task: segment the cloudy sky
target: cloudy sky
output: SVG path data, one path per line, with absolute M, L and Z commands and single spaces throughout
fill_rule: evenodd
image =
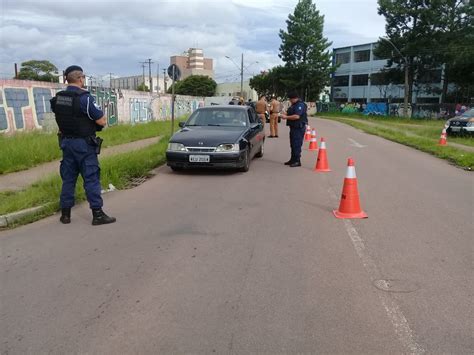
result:
M 141 62 L 152 57 L 154 76 L 159 63 L 160 70 L 169 64 L 169 56 L 180 54 L 190 47 L 203 48 L 205 57 L 213 58 L 217 82 L 239 81 L 240 55 L 244 52 L 245 77 L 250 76 L 281 63 L 278 54 L 280 39 L 278 35 L 279 29 L 286 29 L 285 21 L 299 0 L 44 0 L 0 0 L 0 78 L 13 77 L 13 64 L 33 59 L 48 59 L 61 70 L 71 64 L 80 64 L 88 74 L 108 76 L 110 72 L 115 76 L 138 75 L 142 73 Z M 313 0 L 321 14 L 325 16 L 324 33 L 334 48 L 374 41 L 384 34 L 384 18 L 377 15 L 377 0 Z M 236 65 L 225 56 L 232 57 Z

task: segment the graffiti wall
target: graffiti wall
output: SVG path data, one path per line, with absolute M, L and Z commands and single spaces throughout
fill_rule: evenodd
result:
M 13 133 L 17 131 L 24 131 L 37 129 L 41 129 L 45 113 L 51 112 L 49 100 L 54 96 L 56 92 L 62 89 L 61 84 L 20 80 L 0 80 L 0 133 Z
M 51 112 L 49 100 L 59 91 L 66 87 L 62 84 L 21 80 L 0 80 L 0 134 L 11 134 L 21 131 L 29 131 L 42 128 L 45 115 Z M 117 91 L 94 87 L 89 89 L 92 95 L 107 117 L 108 126 L 120 124 L 135 124 L 158 120 L 166 120 L 171 118 L 171 95 L 155 96 L 147 93 L 130 90 L 117 90 Z M 188 115 L 198 108 L 204 106 L 204 98 L 185 96 L 177 96 L 175 104 L 175 117 Z

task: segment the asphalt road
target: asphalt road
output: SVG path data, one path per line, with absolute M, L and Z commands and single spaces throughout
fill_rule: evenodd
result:
M 72 225 L 60 225 L 56 216 L 10 231 L 0 232 L 0 354 L 77 353 L 100 354 L 236 353 L 340 353 L 373 354 L 403 353 L 462 354 L 473 353 L 472 298 L 473 175 L 426 154 L 364 133 L 333 121 L 311 119 L 311 123 L 327 141 L 331 173 L 313 173 L 317 153 L 304 150 L 302 168 L 290 168 L 281 164 L 289 158 L 287 130 L 282 124 L 280 139 L 267 139 L 265 156 L 252 162 L 249 173 L 203 172 L 173 173 L 166 167 L 160 168 L 156 176 L 135 189 L 105 195 L 106 210 L 119 219 L 116 224 L 97 227 L 90 226 L 91 217 L 86 203 L 74 208 Z M 355 159 L 362 207 L 370 217 L 364 220 L 338 220 L 331 213 L 337 207 L 349 155 Z

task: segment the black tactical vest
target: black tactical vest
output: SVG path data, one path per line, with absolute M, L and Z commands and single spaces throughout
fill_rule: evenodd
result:
M 287 126 L 298 128 L 302 128 L 303 127 L 308 123 L 307 114 L 307 107 L 306 103 L 300 100 L 293 104 L 287 111 L 287 115 L 290 116 L 294 114 L 295 114 L 295 109 L 296 105 L 300 104 L 300 103 L 304 105 L 304 111 L 303 113 L 298 120 L 287 120 Z
M 82 112 L 80 105 L 80 96 L 87 94 L 89 93 L 86 91 L 69 91 L 65 90 L 57 93 L 55 97 L 51 101 L 51 106 L 52 110 L 55 114 L 57 124 L 62 135 L 68 137 L 86 137 L 95 135 L 96 129 L 95 121 L 91 120 L 88 115 Z

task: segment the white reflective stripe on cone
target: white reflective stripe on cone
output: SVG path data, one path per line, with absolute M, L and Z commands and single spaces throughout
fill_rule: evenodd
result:
M 355 166 L 349 166 L 347 167 L 346 178 L 352 178 L 352 179 L 356 178 L 356 175 Z

